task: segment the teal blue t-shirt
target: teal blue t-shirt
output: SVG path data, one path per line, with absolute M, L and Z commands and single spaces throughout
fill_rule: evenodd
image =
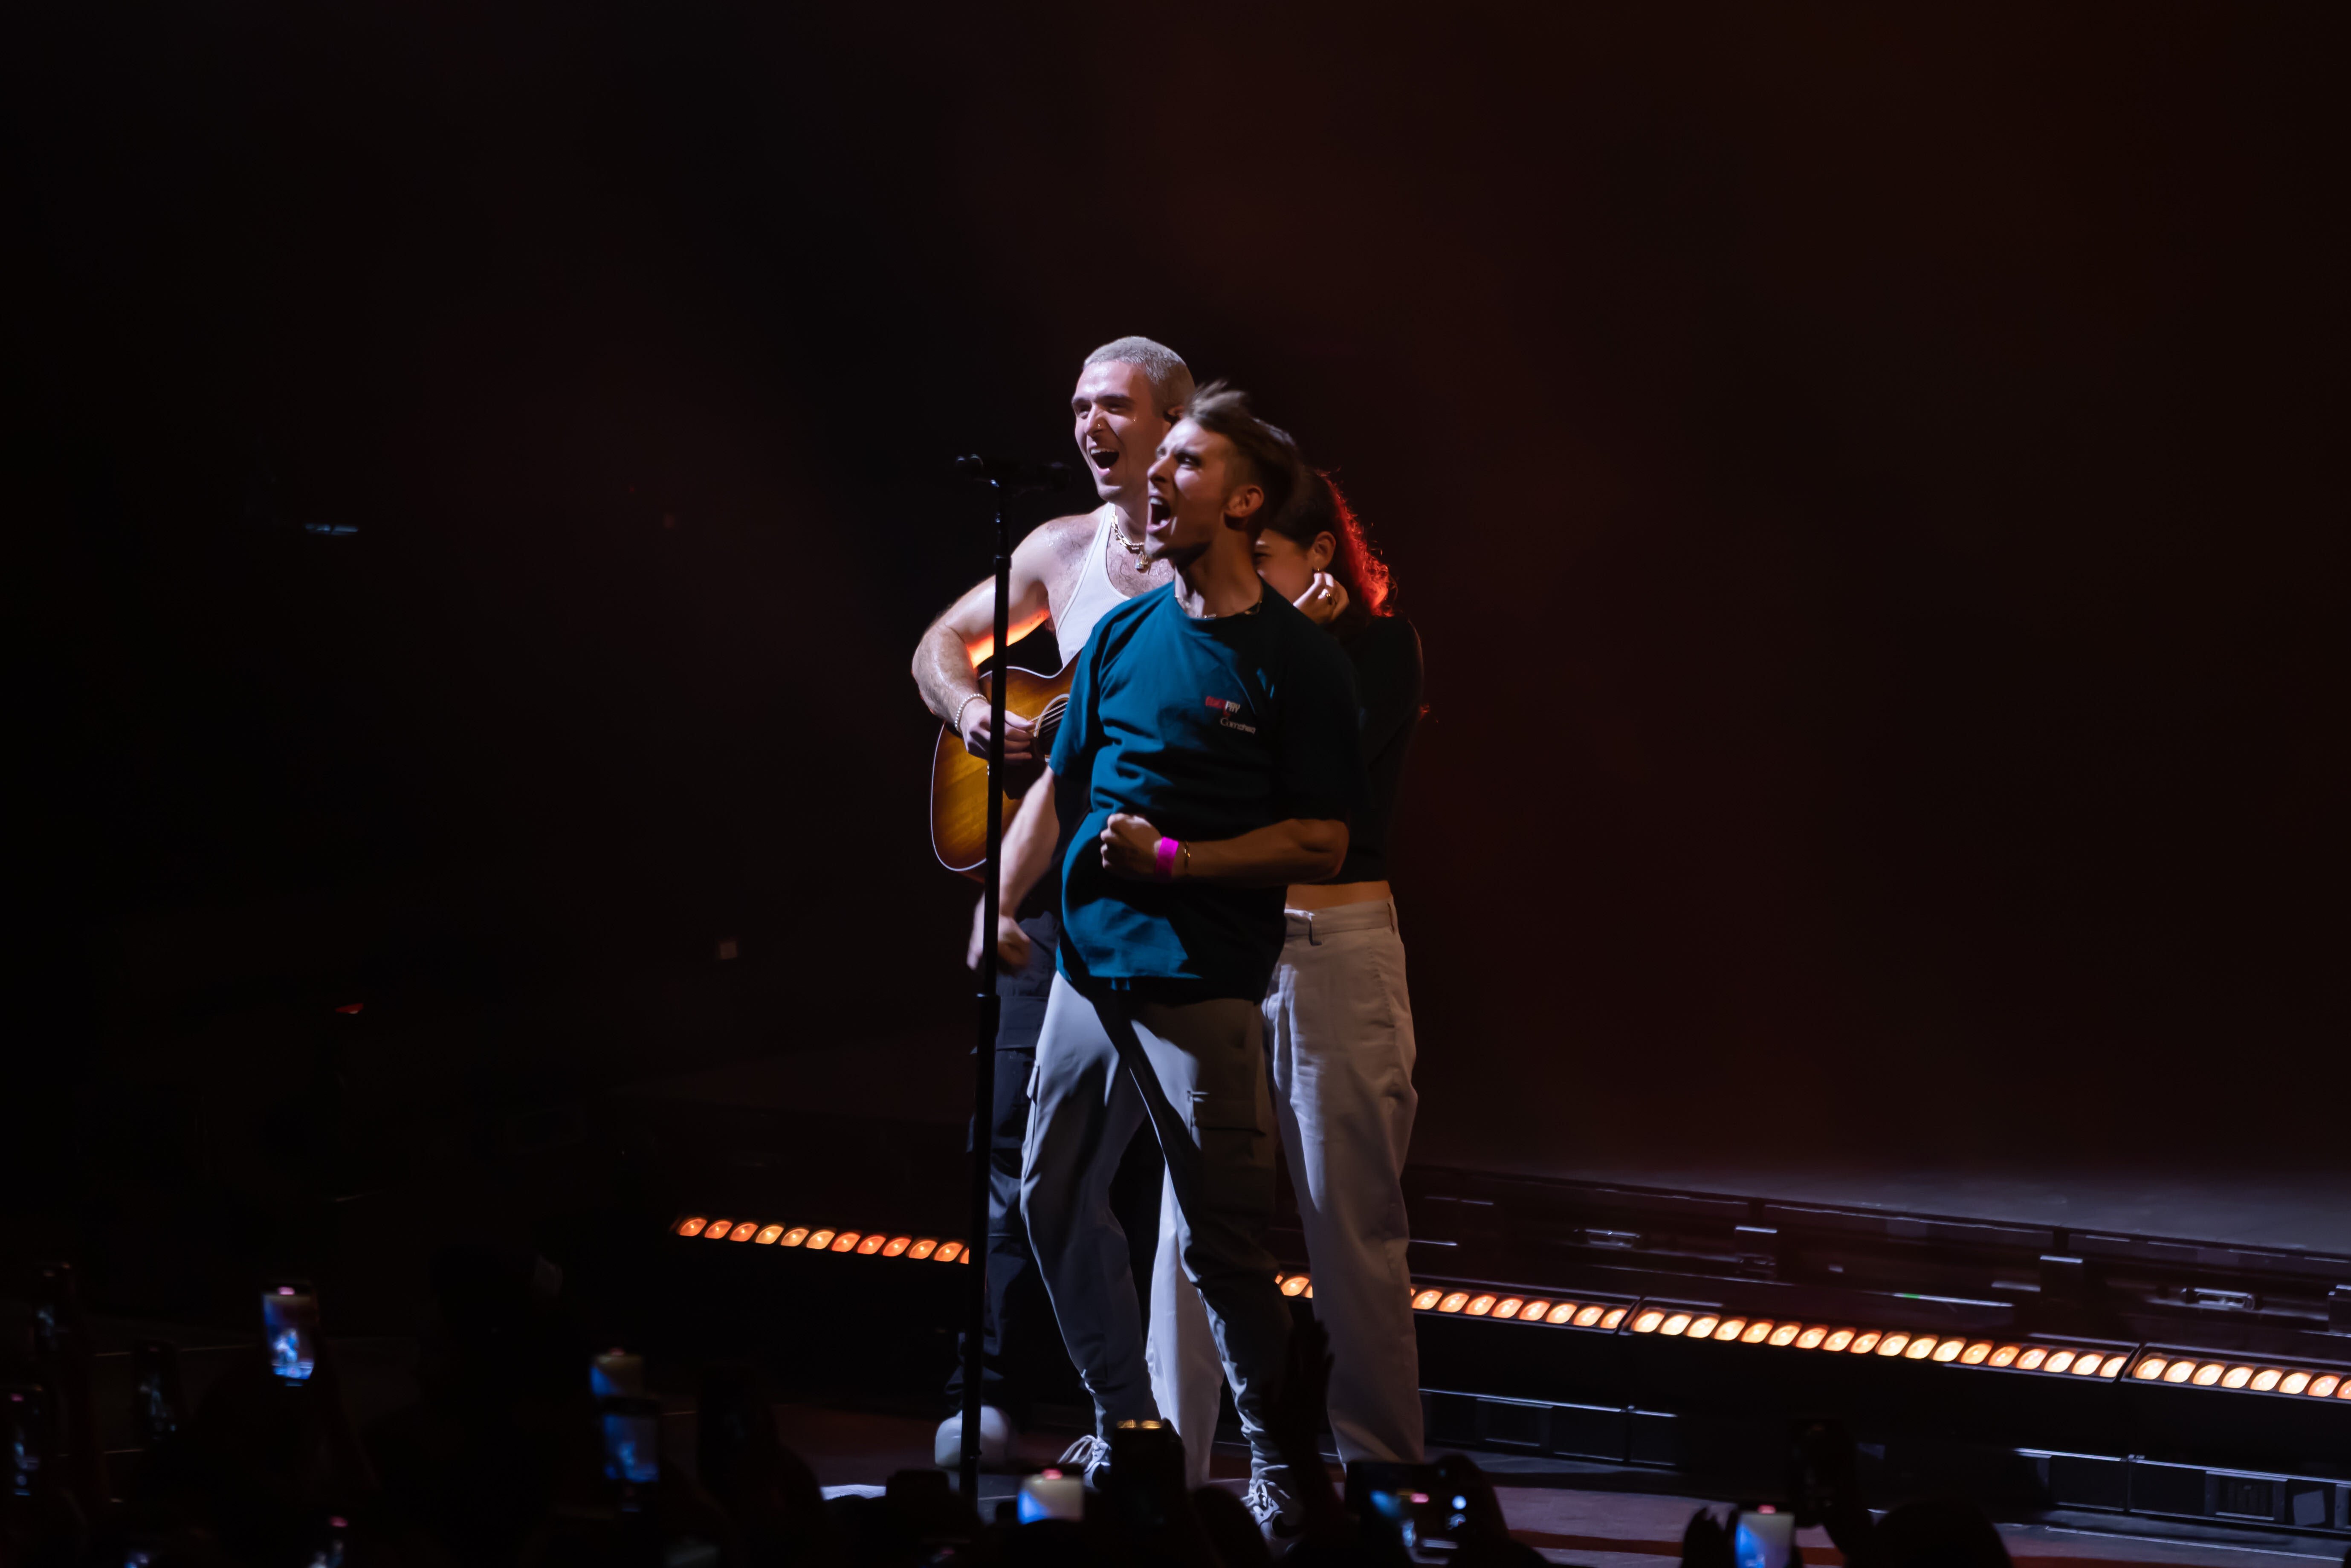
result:
M 1063 842 L 1061 970 L 1082 989 L 1091 981 L 1130 989 L 1139 981 L 1189 998 L 1262 998 L 1283 943 L 1283 889 L 1124 881 L 1102 868 L 1099 835 L 1114 810 L 1143 816 L 1165 835 L 1194 841 L 1228 839 L 1290 819 L 1350 820 L 1366 797 L 1353 670 L 1341 645 L 1268 587 L 1256 612 L 1195 621 L 1166 587 L 1128 601 L 1102 618 L 1078 658 L 1070 701 L 1050 757 Z

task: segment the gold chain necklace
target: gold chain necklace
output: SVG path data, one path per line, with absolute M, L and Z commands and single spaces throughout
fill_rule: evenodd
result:
M 1139 540 L 1130 542 L 1114 512 L 1111 532 L 1116 542 L 1139 562 L 1146 541 Z

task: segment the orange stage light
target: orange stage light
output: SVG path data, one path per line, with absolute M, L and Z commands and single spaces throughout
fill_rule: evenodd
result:
M 807 1237 L 806 1245 L 810 1251 L 821 1251 L 829 1248 L 836 1233 L 830 1229 L 819 1228 Z
M 2193 1378 L 2198 1365 L 2192 1358 L 2182 1358 L 2173 1361 L 2164 1375 L 2164 1381 L 2168 1384 L 2185 1384 Z
M 1875 1350 L 1882 1336 L 1878 1331 L 1865 1331 L 1858 1334 L 1849 1348 L 1850 1354 L 1865 1354 Z M 1799 1344 L 1802 1346 L 1801 1339 Z
M 2199 1364 L 2191 1381 L 2198 1386 L 2211 1386 L 2217 1385 L 2225 1371 L 2224 1365 L 2216 1362 Z
M 959 1240 L 948 1240 L 941 1243 L 934 1256 L 935 1260 L 944 1262 L 953 1262 L 965 1253 L 964 1244 Z
M 1599 1326 L 1604 1329 L 1614 1331 L 1622 1322 L 1625 1315 L 1627 1309 L 1620 1307 L 1609 1311 L 1601 1320 Z M 1579 1326 L 1583 1322 L 1583 1314 L 1579 1314 L 1578 1321 Z
M 1948 1364 L 1958 1359 L 1966 1347 L 1964 1341 L 1955 1338 L 1943 1340 L 1936 1346 L 1932 1359 L 1938 1364 Z
M 935 1251 L 938 1245 L 936 1239 L 925 1238 L 916 1239 L 908 1249 L 906 1256 L 914 1260 L 922 1260 L 931 1258 Z
M 912 1243 L 912 1238 L 904 1236 L 891 1238 L 882 1249 L 883 1256 L 894 1258 L 905 1253 Z
M 1458 1313 L 1467 1305 L 1470 1298 L 1468 1292 L 1457 1291 L 1449 1293 L 1443 1298 L 1437 1310 L 1443 1313 Z
M 1841 1328 L 1832 1333 L 1822 1343 L 1821 1348 L 1831 1353 L 1844 1352 L 1855 1338 L 1855 1330 Z
M 1678 1336 L 1687 1329 L 1692 1320 L 1689 1313 L 1677 1312 L 1668 1316 L 1657 1330 L 1664 1336 Z
M 2278 1386 L 2278 1391 L 2286 1395 L 2302 1395 L 2312 1382 L 2311 1375 L 2301 1370 L 2286 1373 Z
M 2334 1375 L 2325 1375 L 2317 1377 L 2308 1385 L 2307 1394 L 2311 1396 L 2323 1398 L 2336 1394 L 2339 1380 L 2343 1390 L 2351 1391 L 2351 1380 L 2340 1380 Z
M 1575 1326 L 1583 1327 L 1602 1326 L 1614 1328 L 1622 1320 L 1623 1309 L 1616 1309 L 1614 1312 L 1607 1313 L 1601 1306 L 1587 1303 L 1575 1312 L 1573 1322 Z M 1552 1321 L 1560 1321 L 1555 1308 Z
M 1547 1316 L 1548 1322 L 1553 1324 L 1567 1324 L 1573 1322 L 1575 1326 L 1592 1326 L 1598 1322 L 1600 1312 L 1598 1307 L 1587 1306 L 1581 1309 L 1574 1302 L 1562 1302 L 1552 1307 Z
M 888 1239 L 881 1233 L 868 1233 L 858 1246 L 856 1250 L 860 1256 L 870 1256 L 879 1253 Z
M 681 1220 L 675 1229 L 675 1234 L 686 1238 L 692 1238 L 699 1235 L 705 1227 L 705 1219 L 701 1217 L 692 1217 Z
M 1772 1320 L 1765 1319 L 1757 1321 L 1748 1325 L 1741 1336 L 1742 1343 L 1752 1344 L 1762 1343 L 1771 1338 L 1776 1326 Z
M 2012 1365 L 2019 1358 L 2020 1347 L 2011 1344 L 1996 1347 L 1988 1359 L 1988 1364 L 1994 1368 L 2003 1368 Z
M 1484 1316 L 1489 1313 L 1496 1303 L 1497 1298 L 1490 1294 L 1482 1293 L 1473 1297 L 1465 1309 L 1466 1315 L 1476 1316 Z
M 1973 1366 L 1983 1364 L 1991 1354 L 1994 1348 L 1991 1342 L 1978 1341 L 1969 1344 L 1961 1354 L 1960 1359 L 1963 1364 Z
M 1495 1303 L 1491 1315 L 1499 1320 L 1514 1320 L 1525 1303 L 1522 1298 L 1506 1297 Z
M 1711 1339 L 1719 1321 L 1718 1317 L 1709 1314 L 1699 1316 L 1694 1319 L 1686 1332 L 1690 1339 Z
M 840 1232 L 829 1249 L 835 1253 L 846 1253 L 853 1250 L 861 1239 L 861 1233 L 852 1230 Z
M 774 1245 L 784 1232 L 785 1228 L 779 1224 L 771 1224 L 762 1228 L 754 1239 L 758 1245 Z
M 2232 1390 L 2244 1388 L 2251 1381 L 2254 1369 L 2247 1365 L 2237 1365 L 2229 1368 L 2222 1376 L 2220 1385 Z
M 1442 1292 L 1437 1290 L 1430 1289 L 1419 1291 L 1414 1298 L 1412 1305 L 1416 1311 L 1426 1311 L 1434 1309 L 1442 1298 Z
M 2032 1347 L 2025 1350 L 2017 1359 L 2015 1364 L 2022 1370 L 2039 1370 L 2050 1357 L 2050 1353 L 2043 1347 Z M 2066 1358 L 2070 1363 L 2070 1354 L 2066 1353 Z
M 1888 1357 L 1899 1355 L 1910 1343 L 1910 1335 L 1897 1332 L 1883 1335 L 1876 1348 L 1876 1354 Z
M 1655 1333 L 1667 1317 L 1664 1312 L 1653 1310 L 1641 1313 L 1634 1322 L 1633 1332 L 1639 1333 Z
M 1903 1354 L 1907 1360 L 1924 1360 L 1933 1354 L 1939 1342 L 1933 1336 L 1919 1336 L 1914 1339 Z
M 1769 1343 L 1778 1348 L 1792 1345 L 1802 1331 L 1801 1323 L 1782 1323 L 1773 1330 L 1769 1338 Z
M 1542 1321 L 1552 1304 L 1544 1299 L 1530 1299 L 1523 1303 L 1518 1321 L 1528 1322 L 1539 1322 Z
M 703 1233 L 704 1239 L 725 1239 L 731 1234 L 733 1221 L 726 1219 L 713 1220 Z
M 2254 1391 L 2268 1392 L 2278 1388 L 2283 1375 L 2283 1369 L 2267 1368 L 2257 1371 L 2248 1385 Z
M 2168 1364 L 2165 1357 L 2150 1355 L 2143 1358 L 2134 1369 L 2133 1375 L 2136 1379 L 2151 1381 L 2160 1378 Z
M 1298 1297 L 1309 1288 L 1309 1276 L 1301 1274 L 1289 1277 L 1280 1281 L 1280 1291 L 1283 1296 L 1292 1298 Z
M 808 1239 L 810 1233 L 807 1228 L 793 1228 L 786 1232 L 780 1239 L 778 1244 L 785 1248 L 798 1247 Z
M 1734 1317 L 1724 1321 L 1716 1331 L 1713 1337 L 1720 1343 L 1736 1343 L 1747 1328 L 1747 1320 Z

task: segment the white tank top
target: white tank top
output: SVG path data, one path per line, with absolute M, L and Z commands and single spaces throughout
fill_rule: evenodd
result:
M 1111 530 L 1117 526 L 1115 507 L 1106 502 L 1097 512 L 1098 523 L 1088 554 L 1054 627 L 1056 643 L 1064 664 L 1074 659 L 1102 616 L 1127 599 L 1112 582 L 1107 572 L 1106 557 Z

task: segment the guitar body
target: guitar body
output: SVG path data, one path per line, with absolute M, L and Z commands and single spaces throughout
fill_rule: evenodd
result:
M 956 733 L 942 726 L 935 748 L 931 781 L 931 837 L 935 855 L 945 866 L 977 880 L 986 858 L 987 786 L 986 760 L 969 754 Z M 1028 719 L 1046 721 L 1040 746 L 1046 751 L 1071 685 L 1075 658 L 1057 674 L 1046 675 L 1016 666 L 1005 671 L 1007 711 Z M 1044 769 L 1041 759 L 1009 768 L 1004 820 L 1008 827 L 1014 805 Z M 992 695 L 991 676 L 981 675 L 980 691 Z

